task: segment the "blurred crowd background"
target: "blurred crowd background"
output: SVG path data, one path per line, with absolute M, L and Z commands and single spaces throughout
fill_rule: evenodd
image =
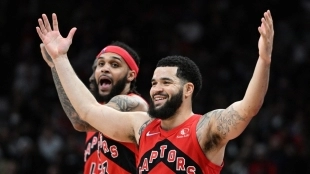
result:
M 57 13 L 61 34 L 66 37 L 71 27 L 78 27 L 68 54 L 74 69 L 83 82 L 88 86 L 88 79 L 92 72 L 91 66 L 95 57 L 103 47 L 115 40 L 123 41 L 135 49 L 142 59 L 138 81 L 138 90 L 144 98 L 149 99 L 150 80 L 157 61 L 161 58 L 169 55 L 180 54 L 191 58 L 200 66 L 203 77 L 203 89 L 194 102 L 194 112 L 202 114 L 217 108 L 225 108 L 235 101 L 242 99 L 254 69 L 258 56 L 258 44 L 259 34 L 257 29 L 264 11 L 270 8 L 274 21 L 275 35 L 269 88 L 263 107 L 240 137 L 230 142 L 227 147 L 222 174 L 273 174 L 310 173 L 309 150 L 309 125 L 310 103 L 309 97 L 310 71 L 309 51 L 310 45 L 310 2 L 306 0 L 285 1 L 275 0 L 264 1 L 258 0 L 247 1 L 209 0 L 152 1 L 82 0 L 0 0 L 0 55 L 1 59 L 0 112 L 0 174 L 81 174 L 83 167 L 83 153 L 85 133 L 78 132 L 73 129 L 60 104 L 53 81 L 50 69 L 41 56 L 39 45 L 41 43 L 35 29 L 38 24 L 37 19 L 45 12 L 50 19 L 53 12 Z

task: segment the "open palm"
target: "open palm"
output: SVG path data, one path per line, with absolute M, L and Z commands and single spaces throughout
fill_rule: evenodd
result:
M 59 31 L 58 27 L 58 23 L 56 14 L 52 14 L 53 26 L 53 30 L 51 27 L 47 17 L 44 13 L 42 16 L 43 20 L 40 18 L 38 19 L 39 25 L 39 27 L 36 27 L 37 32 L 42 41 L 45 46 L 46 50 L 50 56 L 54 59 L 62 55 L 67 54 L 69 48 L 72 43 L 72 39 L 76 30 L 76 28 L 72 28 L 69 33 L 67 37 L 67 38 L 62 37 Z
M 259 53 L 260 57 L 268 61 L 270 61 L 272 52 L 272 48 L 274 35 L 273 22 L 271 14 L 269 10 L 268 11 L 264 13 L 264 16 L 261 21 L 262 22 L 260 28 L 259 26 L 258 30 L 260 34 L 259 43 L 258 42 Z

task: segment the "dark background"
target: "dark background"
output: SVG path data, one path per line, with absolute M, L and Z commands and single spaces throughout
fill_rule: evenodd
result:
M 47 174 L 66 173 L 75 174 L 82 173 L 83 161 L 84 134 L 74 130 L 62 109 L 54 86 L 50 69 L 41 57 L 39 48 L 40 40 L 35 29 L 38 24 L 37 19 L 45 12 L 50 19 L 53 12 L 57 13 L 61 33 L 65 38 L 72 27 L 78 27 L 68 54 L 71 62 L 77 74 L 86 85 L 92 72 L 91 65 L 95 57 L 104 46 L 115 40 L 121 40 L 136 49 L 142 59 L 138 79 L 138 90 L 144 98 L 149 99 L 150 80 L 156 63 L 160 58 L 170 55 L 179 54 L 192 58 L 200 67 L 203 78 L 203 89 L 194 102 L 194 112 L 202 114 L 214 109 L 224 108 L 233 102 L 242 99 L 254 69 L 258 56 L 257 46 L 259 35 L 257 29 L 264 11 L 270 9 L 274 20 L 275 36 L 269 89 L 263 107 L 240 137 L 230 142 L 227 147 L 222 174 L 242 174 L 309 173 L 309 121 L 310 107 L 309 96 L 310 66 L 309 62 L 310 34 L 310 3 L 306 0 L 285 1 L 275 0 L 263 1 L 259 0 L 245 1 L 214 0 L 168 1 L 141 1 L 49 0 L 0 0 L 0 55 L 1 59 L 0 112 L 0 173 L 6 174 L 49 173 Z

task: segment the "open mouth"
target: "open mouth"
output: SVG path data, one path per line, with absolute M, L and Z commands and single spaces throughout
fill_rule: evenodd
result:
M 157 106 L 161 104 L 166 101 L 168 97 L 165 95 L 156 95 L 154 96 L 153 97 L 153 101 L 155 106 Z
M 166 99 L 168 97 L 162 96 L 156 96 L 155 98 L 154 96 L 154 101 L 158 101 Z
M 105 76 L 101 76 L 99 79 L 99 84 L 98 84 L 100 89 L 103 90 L 105 90 L 111 87 L 112 83 L 112 81 L 109 77 Z

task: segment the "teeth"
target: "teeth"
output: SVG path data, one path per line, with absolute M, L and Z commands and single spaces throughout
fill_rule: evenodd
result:
M 154 97 L 155 101 L 166 99 L 164 98 L 155 98 Z

